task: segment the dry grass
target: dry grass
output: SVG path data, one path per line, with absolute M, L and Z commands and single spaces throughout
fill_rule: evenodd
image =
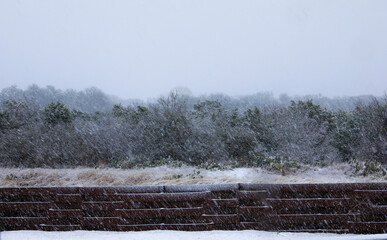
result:
M 126 170 L 120 169 L 99 169 L 87 168 L 65 169 L 47 169 L 39 168 L 29 169 L 7 168 L 0 168 L 0 186 L 5 187 L 32 186 L 120 186 L 143 185 L 167 185 L 178 184 L 233 183 L 240 182 L 263 183 L 285 183 L 328 182 L 364 182 L 385 181 L 386 177 L 370 176 L 350 176 L 351 168 L 348 164 L 338 164 L 323 168 L 313 168 L 295 173 L 288 173 L 284 176 L 277 172 L 271 172 L 258 168 L 238 168 L 230 170 L 209 170 L 190 167 L 173 168 L 164 166 L 155 168 L 133 169 Z

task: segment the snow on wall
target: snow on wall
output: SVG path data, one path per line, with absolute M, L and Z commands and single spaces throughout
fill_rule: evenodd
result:
M 209 170 L 190 167 L 186 167 L 175 168 L 163 166 L 154 168 L 134 169 L 122 170 L 124 169 L 101 169 L 87 168 L 65 169 L 49 169 L 39 168 L 29 169 L 7 168 L 0 168 L 0 186 L 4 187 L 27 186 L 120 186 L 143 185 L 164 185 L 197 184 L 212 184 L 241 182 L 258 183 L 314 183 L 323 182 L 327 183 L 348 182 L 369 182 L 386 181 L 386 178 L 382 176 L 351 176 L 351 167 L 347 164 L 336 164 L 324 168 L 312 167 L 307 170 L 294 173 L 290 172 L 283 175 L 277 172 L 270 172 L 260 168 L 238 168 L 230 170 Z

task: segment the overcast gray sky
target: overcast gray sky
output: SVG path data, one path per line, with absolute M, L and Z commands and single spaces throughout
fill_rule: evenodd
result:
M 99 88 L 107 93 L 126 98 L 149 98 L 168 93 L 172 88 L 187 87 L 196 95 L 207 93 L 225 93 L 231 95 L 241 95 L 263 92 L 298 94 L 322 94 L 328 96 L 342 96 L 368 94 L 383 95 L 387 89 L 387 1 L 357 0 L 341 1 L 337 0 L 303 1 L 287 0 L 281 1 L 235 0 L 73 0 L 0 0 L 0 89 L 14 85 L 23 88 L 35 83 L 41 86 L 51 85 L 63 89 L 71 88 L 80 90 L 92 86 Z

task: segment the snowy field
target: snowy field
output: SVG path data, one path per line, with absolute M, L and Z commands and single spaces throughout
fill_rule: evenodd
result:
M 173 168 L 164 166 L 160 167 L 139 169 L 102 169 L 86 168 L 64 169 L 47 169 L 39 168 L 29 169 L 7 168 L 0 168 L 0 187 L 35 186 L 120 186 L 143 185 L 163 185 L 186 184 L 209 184 L 245 182 L 252 183 L 316 183 L 320 182 L 325 183 L 352 182 L 368 182 L 387 181 L 386 177 L 382 176 L 353 176 L 350 164 L 335 164 L 323 168 L 313 167 L 295 172 L 285 172 L 285 176 L 279 172 L 268 171 L 260 168 L 239 168 L 228 170 L 209 170 L 190 167 Z
M 311 233 L 284 233 L 257 231 L 252 230 L 242 231 L 210 231 L 194 232 L 172 231 L 159 231 L 127 232 L 115 232 L 93 231 L 52 232 L 32 231 L 14 231 L 2 232 L 0 238 L 2 240 L 76 240 L 155 240 L 153 239 L 162 240 L 235 240 L 235 239 L 242 240 L 366 240 L 387 239 L 387 234 L 365 235 L 345 234 L 341 235 L 335 234 Z

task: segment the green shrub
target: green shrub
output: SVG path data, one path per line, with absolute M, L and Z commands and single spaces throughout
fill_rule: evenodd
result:
M 273 157 L 267 157 L 262 154 L 251 153 L 250 156 L 247 161 L 243 162 L 243 165 L 245 165 L 249 167 L 260 167 L 270 171 L 280 172 L 283 175 L 288 172 L 294 172 L 300 169 L 306 165 L 302 165 L 297 161 L 288 157 L 277 156 Z
M 60 123 L 70 123 L 72 122 L 72 118 L 71 113 L 67 106 L 59 101 L 55 103 L 53 102 L 51 103 L 45 107 L 44 112 L 45 123 L 48 124 L 54 125 Z
M 352 175 L 358 175 L 365 176 L 372 175 L 381 176 L 385 176 L 387 175 L 387 171 L 385 167 L 379 162 L 370 160 L 363 161 L 359 161 L 353 160 L 349 163 L 351 163 L 352 171 Z
M 11 125 L 11 120 L 8 112 L 0 112 L 0 131 L 5 131 L 7 129 L 11 128 L 12 124 Z

